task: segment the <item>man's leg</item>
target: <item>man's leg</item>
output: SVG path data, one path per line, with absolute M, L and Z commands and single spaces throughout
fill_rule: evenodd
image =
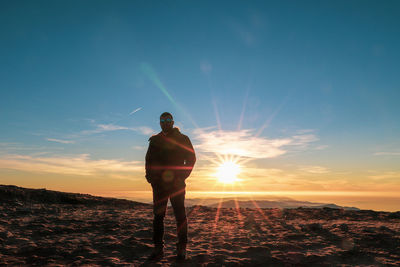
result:
M 153 186 L 153 212 L 154 216 L 153 225 L 153 241 L 155 245 L 155 246 L 159 246 L 163 247 L 164 241 L 163 243 L 164 229 L 164 219 L 166 211 L 168 199 L 168 193 L 155 186 Z
M 185 208 L 184 204 L 185 196 L 185 187 L 182 188 L 176 189 L 174 193 L 172 194 L 170 198 L 177 224 L 178 248 L 178 257 L 180 253 L 180 251 L 184 253 L 186 255 L 187 233 L 188 229 L 187 228 L 187 220 Z M 181 256 L 186 257 L 182 255 L 181 255 Z

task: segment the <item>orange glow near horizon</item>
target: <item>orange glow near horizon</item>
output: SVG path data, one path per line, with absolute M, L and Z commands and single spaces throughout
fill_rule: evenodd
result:
M 220 195 L 225 195 L 236 196 L 234 195 L 243 196 L 379 196 L 394 197 L 398 197 L 398 192 L 385 192 L 363 191 L 192 191 L 191 194 L 206 195 L 211 195 L 215 194 Z
M 219 195 L 233 196 L 240 196 L 244 197 L 249 196 L 255 196 L 259 197 L 270 196 L 278 197 L 289 196 L 356 196 L 369 197 L 367 196 L 376 197 L 398 197 L 398 192 L 386 192 L 364 191 L 199 191 L 187 190 L 185 194 L 189 197 L 193 197 L 206 198 L 210 195 Z M 110 196 L 129 197 L 145 197 L 152 194 L 152 190 L 147 190 L 145 191 L 116 191 L 98 192 L 98 194 Z M 95 192 L 89 192 L 93 194 Z

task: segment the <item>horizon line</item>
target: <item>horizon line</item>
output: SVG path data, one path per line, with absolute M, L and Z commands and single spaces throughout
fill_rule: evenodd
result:
M 244 195 L 242 196 L 251 195 L 255 195 L 262 196 L 266 195 L 281 196 L 289 195 L 294 196 L 376 196 L 395 197 L 399 197 L 398 192 L 390 191 L 188 191 L 187 189 L 186 194 L 189 195 L 193 194 L 206 195 L 212 194 L 225 195 Z M 108 193 L 126 193 L 130 194 L 135 193 L 140 193 L 145 194 L 153 192 L 150 190 L 134 190 L 130 191 L 108 191 Z

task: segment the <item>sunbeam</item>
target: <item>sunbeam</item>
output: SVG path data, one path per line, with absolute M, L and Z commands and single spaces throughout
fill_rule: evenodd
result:
M 218 130 L 221 131 L 222 129 L 222 127 L 219 114 L 215 99 L 213 98 L 212 102 L 213 104 L 214 112 L 216 117 L 217 127 L 218 125 Z
M 243 220 L 240 210 L 240 208 L 237 198 L 237 197 L 236 195 L 234 200 L 235 202 L 235 207 L 237 214 L 238 221 L 241 226 L 243 226 L 244 223 Z
M 240 116 L 240 118 L 238 124 L 237 130 L 239 131 L 241 129 L 243 121 L 246 108 L 247 104 L 248 97 L 251 86 L 251 82 L 247 87 L 245 97 L 244 97 L 242 110 Z
M 286 103 L 288 99 L 290 94 L 288 94 L 282 101 L 281 103 L 275 110 L 268 118 L 262 126 L 257 132 L 255 136 L 258 137 L 269 125 L 275 117 L 279 113 L 282 108 Z
M 268 221 L 269 219 L 264 213 L 262 209 L 259 206 L 254 200 L 252 195 L 250 193 L 250 200 L 251 200 L 253 204 L 256 209 L 264 219 Z M 243 189 L 241 185 L 239 184 L 240 189 Z

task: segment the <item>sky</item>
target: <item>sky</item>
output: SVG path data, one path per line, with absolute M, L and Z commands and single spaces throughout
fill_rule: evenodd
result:
M 192 140 L 197 157 L 197 163 L 187 182 L 187 192 L 252 192 L 299 197 L 311 200 L 322 200 L 329 196 L 336 203 L 381 210 L 400 210 L 400 198 L 396 195 L 400 190 L 400 78 L 399 74 L 400 51 L 400 1 L 92 1 L 0 1 L 0 184 L 11 184 L 26 187 L 134 198 L 138 192 L 151 193 L 151 188 L 144 178 L 144 160 L 150 136 L 160 131 L 159 116 L 164 110 L 172 113 L 177 127 Z M 233 183 L 224 183 L 219 179 L 221 164 L 232 161 L 239 169 Z

